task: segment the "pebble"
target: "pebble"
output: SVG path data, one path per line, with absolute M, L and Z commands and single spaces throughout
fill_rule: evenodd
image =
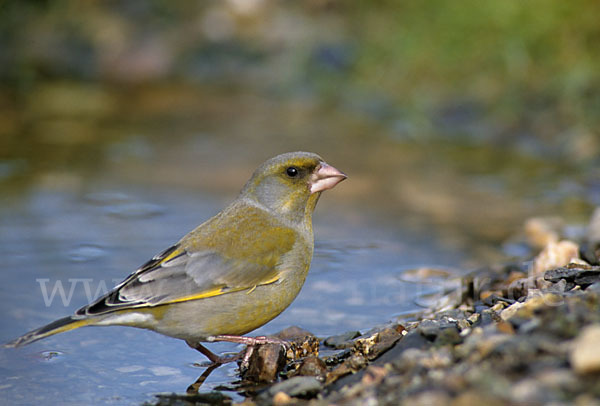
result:
M 544 275 L 544 279 L 551 282 L 556 283 L 560 282 L 562 280 L 580 285 L 585 284 L 591 284 L 600 281 L 600 266 L 595 266 L 576 264 L 570 264 L 567 266 L 546 271 Z
M 579 335 L 574 341 L 572 346 L 572 350 L 570 354 L 570 363 L 577 374 L 586 374 L 600 372 L 600 324 L 594 324 L 584 328 Z
M 314 377 L 300 376 L 296 376 L 273 385 L 265 392 L 271 398 L 279 393 L 283 393 L 291 397 L 306 396 L 317 393 L 321 390 L 322 384 Z M 281 399 L 283 395 L 279 395 Z
M 524 303 L 518 302 L 516 302 L 502 311 L 500 314 L 501 319 L 505 321 L 510 319 L 516 314 L 518 310 L 525 306 Z
M 353 340 L 362 334 L 358 331 L 350 331 L 343 334 L 328 337 L 324 340 L 324 344 L 329 347 L 337 349 L 351 348 L 354 344 Z
M 314 376 L 320 379 L 320 380 L 324 380 L 327 373 L 327 368 L 325 362 L 319 358 L 313 355 L 308 355 L 302 362 L 300 366 L 297 371 L 297 374 L 303 376 Z
M 515 331 L 512 325 L 509 323 L 505 321 L 500 321 L 502 322 L 497 323 L 496 328 L 497 326 L 498 331 L 505 334 L 515 334 Z
M 329 384 L 333 382 L 346 375 L 354 373 L 362 369 L 367 365 L 367 361 L 363 355 L 354 354 L 327 374 L 326 379 L 326 384 Z
M 537 275 L 541 274 L 547 270 L 560 267 L 564 267 L 574 260 L 579 260 L 579 247 L 576 243 L 566 240 L 548 243 L 542 251 L 535 259 L 532 268 L 533 275 Z
M 286 405 L 292 402 L 292 398 L 287 394 L 281 391 L 276 393 L 273 397 L 273 404 L 276 405 Z
M 429 391 L 423 392 L 409 398 L 406 403 L 415 406 L 444 406 L 450 404 L 450 399 L 447 393 L 443 391 L 439 390 L 431 390 Z
M 256 347 L 252 353 L 249 360 L 248 367 L 245 371 L 242 371 L 242 377 L 247 380 L 255 382 L 272 382 L 276 380 L 280 372 L 282 371 L 286 364 L 285 348 L 280 344 L 264 344 Z

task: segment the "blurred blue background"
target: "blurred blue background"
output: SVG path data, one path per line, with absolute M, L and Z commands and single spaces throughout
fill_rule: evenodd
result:
M 302 294 L 285 313 L 256 332 L 267 335 L 295 323 L 323 337 L 400 318 L 418 308 L 414 301 L 436 287 L 407 281 L 402 272 L 419 267 L 440 267 L 456 273 L 484 264 L 530 253 L 517 243 L 524 219 L 541 215 L 558 216 L 575 225 L 583 223 L 600 200 L 600 35 L 600 3 L 590 0 L 509 1 L 493 2 L 435 0 L 430 2 L 309 0 L 304 2 L 245 0 L 185 2 L 180 1 L 6 1 L 0 3 L 0 250 L 2 257 L 0 339 L 7 340 L 75 310 L 103 288 L 113 284 L 234 199 L 256 166 L 274 154 L 295 150 L 312 150 L 349 175 L 349 180 L 323 195 L 315 216 L 316 249 L 311 273 Z M 178 341 L 135 329 L 105 328 L 76 331 L 17 350 L 0 350 L 0 395 L 12 403 L 140 403 L 159 391 L 182 392 L 203 370 L 192 365 L 203 358 Z M 219 368 L 204 384 L 208 389 L 235 381 L 235 366 Z M 39 281 L 45 277 L 50 288 L 61 282 L 70 299 L 64 304 L 58 295 L 47 306 Z M 215 350 L 235 350 L 227 344 Z

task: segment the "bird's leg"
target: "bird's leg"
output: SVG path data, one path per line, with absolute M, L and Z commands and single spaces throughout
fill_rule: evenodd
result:
M 210 350 L 197 342 L 187 341 L 185 342 L 192 348 L 200 352 L 204 355 L 214 364 L 218 365 L 236 361 L 242 357 L 242 353 L 227 357 L 217 355 L 210 351 Z

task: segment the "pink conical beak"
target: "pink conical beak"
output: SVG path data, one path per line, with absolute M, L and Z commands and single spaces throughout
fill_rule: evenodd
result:
M 310 176 L 309 186 L 311 194 L 314 193 L 319 192 L 330 189 L 334 187 L 340 182 L 347 178 L 345 174 L 337 169 L 329 165 L 324 162 L 322 162 L 317 168 L 315 172 Z

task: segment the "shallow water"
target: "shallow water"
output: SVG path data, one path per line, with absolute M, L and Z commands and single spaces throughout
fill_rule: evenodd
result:
M 315 254 L 309 276 L 299 297 L 285 312 L 253 334 L 270 334 L 295 324 L 320 336 L 367 329 L 418 310 L 417 299 L 438 289 L 436 285 L 417 283 L 401 276 L 405 270 L 425 265 L 461 270 L 506 257 L 499 244 L 514 233 L 527 215 L 549 213 L 564 215 L 582 219 L 594 202 L 575 171 L 535 158 L 483 146 L 463 145 L 442 140 L 397 139 L 389 130 L 350 111 L 335 111 L 228 92 L 199 92 L 190 95 L 188 88 L 146 91 L 143 99 L 185 98 L 190 110 L 184 113 L 176 106 L 149 108 L 150 102 L 113 113 L 110 120 L 86 122 L 54 115 L 34 123 L 32 132 L 12 143 L 1 167 L 3 203 L 0 209 L 0 251 L 5 271 L 0 273 L 1 341 L 6 341 L 74 311 L 93 299 L 231 201 L 258 164 L 279 152 L 300 149 L 318 152 L 331 164 L 348 173 L 350 178 L 322 196 L 315 214 Z M 0 397 L 11 404 L 138 404 L 161 392 L 183 392 L 204 370 L 194 364 L 205 360 L 180 341 L 146 331 L 121 327 L 85 328 L 55 336 L 20 349 L 0 349 Z M 236 381 L 235 367 L 229 364 L 214 371 L 200 389 L 204 391 Z M 233 344 L 211 344 L 214 351 L 237 351 Z M 114 94 L 123 103 L 137 96 Z M 221 110 L 240 113 L 233 120 Z

